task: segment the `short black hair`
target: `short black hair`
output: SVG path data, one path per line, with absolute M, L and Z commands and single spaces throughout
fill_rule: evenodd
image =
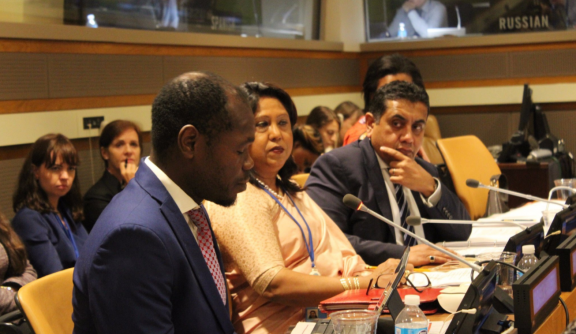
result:
M 233 126 L 229 112 L 228 103 L 231 98 L 238 97 L 248 105 L 246 94 L 238 88 L 219 76 L 208 72 L 191 72 L 180 75 L 164 86 L 155 99 L 152 108 L 152 124 L 151 133 L 153 150 L 160 160 L 164 159 L 175 145 L 180 129 L 186 125 L 191 124 L 195 126 L 201 134 L 206 135 L 209 145 L 211 140 L 223 131 L 231 130 Z
M 399 54 L 394 54 L 392 55 L 388 55 L 381 57 L 373 62 L 369 67 L 363 83 L 363 96 L 365 104 L 365 108 L 367 110 L 371 100 L 377 89 L 379 80 L 387 75 L 406 74 L 411 76 L 413 83 L 424 89 L 424 83 L 420 72 L 414 63 L 407 58 Z
M 429 102 L 429 97 L 425 90 L 413 83 L 402 81 L 394 81 L 378 89 L 374 97 L 370 103 L 367 111 L 372 113 L 376 122 L 379 122 L 381 117 L 386 111 L 386 102 L 388 101 L 407 100 L 413 103 L 422 102 L 426 107 L 428 116 L 430 107 Z

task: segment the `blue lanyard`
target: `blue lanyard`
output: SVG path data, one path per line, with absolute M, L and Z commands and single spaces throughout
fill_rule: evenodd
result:
M 286 195 L 290 200 L 298 212 L 300 216 L 303 220 L 307 228 L 309 237 L 309 241 L 310 242 L 306 243 L 306 239 L 304 231 L 302 227 L 294 217 L 283 205 L 269 190 L 265 188 L 260 186 L 260 188 L 264 190 L 268 195 L 276 201 L 280 206 L 290 217 L 296 224 L 299 228 L 302 234 L 309 256 L 311 260 L 311 265 L 314 270 L 315 266 L 315 259 L 312 234 L 309 226 L 307 222 L 292 198 L 291 197 L 288 192 L 284 191 Z
M 62 220 L 58 214 L 55 214 L 58 219 L 60 222 L 61 227 L 63 228 L 66 235 L 71 242 L 74 250 L 76 260 L 79 256 L 79 254 L 78 250 L 73 234 L 72 234 L 68 223 L 64 217 L 63 216 Z

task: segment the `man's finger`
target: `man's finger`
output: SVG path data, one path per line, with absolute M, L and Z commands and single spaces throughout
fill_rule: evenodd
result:
M 380 150 L 381 151 L 392 157 L 395 160 L 402 161 L 408 159 L 410 159 L 409 158 L 400 152 L 394 149 L 389 148 L 381 145 Z

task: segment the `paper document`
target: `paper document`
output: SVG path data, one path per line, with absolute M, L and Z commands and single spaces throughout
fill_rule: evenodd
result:
M 445 272 L 441 272 L 433 271 L 423 273 L 426 274 L 430 280 L 432 287 L 451 286 L 457 286 L 463 283 L 471 283 L 471 268 L 460 268 Z M 415 274 L 408 277 L 416 286 L 426 286 L 428 282 L 424 276 L 420 274 Z M 478 274 L 474 273 L 474 277 Z
M 314 328 L 316 324 L 315 322 L 298 322 L 296 326 L 292 331 L 291 334 L 310 334 Z
M 442 321 L 430 321 L 429 323 L 428 330 L 428 334 L 444 334 L 448 328 L 448 324 L 446 322 Z

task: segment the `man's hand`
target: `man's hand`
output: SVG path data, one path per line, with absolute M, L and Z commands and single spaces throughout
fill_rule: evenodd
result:
M 381 146 L 380 150 L 391 157 L 389 167 L 390 180 L 394 183 L 399 184 L 420 193 L 427 198 L 433 194 L 436 189 L 436 182 L 432 176 L 413 159 L 394 149 L 383 146 Z
M 138 169 L 138 166 L 133 162 L 129 162 L 125 161 L 121 163 L 120 164 L 120 172 L 122 177 L 124 181 L 124 185 L 127 185 L 130 180 L 134 177 Z
M 402 4 L 402 9 L 407 13 L 412 10 L 416 8 L 416 6 L 413 2 L 409 1 L 405 1 L 403 5 Z
M 422 245 L 418 245 L 410 247 L 410 251 L 409 255 L 408 262 L 416 267 L 432 264 L 430 259 L 430 255 L 434 257 L 434 264 L 441 264 L 449 261 L 453 259 L 445 254 L 434 249 L 426 245 L 420 244 Z M 451 250 L 444 247 L 440 247 L 452 253 L 457 254 Z

